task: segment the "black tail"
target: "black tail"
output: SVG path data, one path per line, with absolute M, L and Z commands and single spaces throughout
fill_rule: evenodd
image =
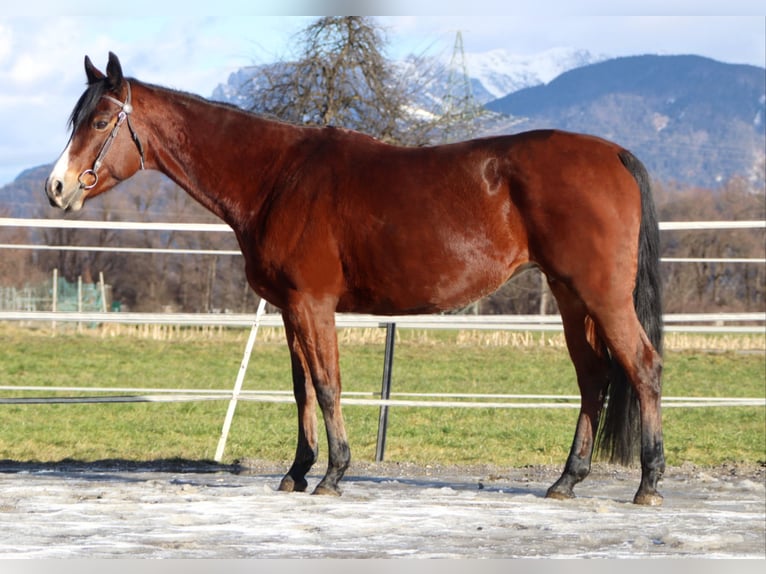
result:
M 663 353 L 663 334 L 661 284 L 659 264 L 659 226 L 651 192 L 649 176 L 643 164 L 630 152 L 622 151 L 619 158 L 636 180 L 640 190 L 642 215 L 639 234 L 638 265 L 634 294 L 634 303 L 637 315 L 650 341 L 659 354 Z M 608 402 L 603 418 L 598 445 L 601 453 L 608 456 L 611 462 L 627 465 L 634 461 L 639 451 L 640 437 L 640 415 L 637 397 L 623 369 L 616 360 L 612 359 Z

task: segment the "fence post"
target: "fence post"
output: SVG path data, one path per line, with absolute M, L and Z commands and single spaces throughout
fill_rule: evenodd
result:
M 252 325 L 238 373 L 236 379 L 223 425 L 221 434 L 214 459 L 216 462 L 221 463 L 225 447 L 238 400 L 242 386 L 249 362 L 251 353 L 255 342 L 261 318 L 265 310 L 266 300 L 261 298 L 256 313 L 255 319 Z
M 99 284 L 102 302 L 102 312 L 106 313 L 108 309 L 107 308 L 106 293 L 105 288 L 104 275 L 101 270 L 99 273 Z
M 57 311 L 58 295 L 58 269 L 54 267 L 53 271 L 52 286 L 52 309 L 51 309 L 54 313 Z M 57 325 L 55 319 L 52 323 L 52 328 L 55 332 Z
M 387 400 L 390 398 L 391 380 L 393 365 L 395 334 L 395 323 L 386 323 L 386 340 L 384 358 L 384 363 L 381 392 L 381 400 Z M 379 424 L 376 448 L 376 454 L 375 458 L 376 462 L 382 462 L 384 458 L 384 452 L 385 448 L 388 416 L 388 405 L 383 404 L 380 408 L 379 419 Z
M 83 308 L 82 305 L 83 304 L 82 297 L 82 277 L 83 276 L 79 275 L 77 285 L 77 309 L 78 313 L 82 313 Z M 82 332 L 82 323 L 78 321 L 77 325 L 77 329 L 78 333 Z

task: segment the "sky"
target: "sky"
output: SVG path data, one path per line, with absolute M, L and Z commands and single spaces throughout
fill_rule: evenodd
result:
M 766 10 L 751 0 L 716 2 L 701 0 L 642 0 L 640 14 L 629 14 L 615 2 L 603 0 L 538 0 L 534 3 L 491 0 L 448 0 L 423 2 L 346 0 L 259 2 L 248 0 L 217 0 L 213 14 L 210 3 L 191 9 L 188 0 L 136 0 L 98 5 L 84 0 L 28 0 L 5 6 L 0 16 L 0 186 L 10 182 L 24 169 L 54 162 L 68 141 L 67 119 L 84 86 L 83 58 L 86 54 L 103 70 L 110 50 L 119 55 L 125 75 L 209 97 L 215 87 L 240 67 L 286 59 L 296 51 L 296 34 L 321 15 L 352 13 L 374 16 L 386 32 L 388 58 L 399 59 L 410 53 L 450 57 L 456 32 L 460 29 L 467 53 L 502 49 L 514 54 L 529 55 L 558 47 L 573 47 L 608 56 L 644 54 L 697 54 L 732 63 L 766 66 Z

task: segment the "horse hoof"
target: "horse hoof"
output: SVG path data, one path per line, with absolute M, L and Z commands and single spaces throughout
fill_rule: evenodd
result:
M 651 506 L 661 506 L 663 503 L 663 496 L 657 492 L 649 493 L 644 493 L 638 492 L 635 496 L 633 502 L 638 505 Z
M 567 491 L 562 491 L 550 489 L 546 493 L 546 498 L 557 500 L 570 500 L 575 498 L 574 494 L 571 490 Z
M 278 490 L 282 492 L 305 492 L 308 486 L 307 482 L 303 480 L 296 482 L 291 476 L 287 475 L 281 481 Z
M 341 494 L 340 490 L 336 488 L 332 488 L 319 484 L 313 492 L 313 496 L 314 495 L 340 496 Z

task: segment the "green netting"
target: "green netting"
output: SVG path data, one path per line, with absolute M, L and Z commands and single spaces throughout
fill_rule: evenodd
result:
M 57 311 L 65 312 L 70 311 L 102 311 L 104 308 L 100 286 L 97 284 L 82 284 L 78 291 L 78 283 L 70 283 L 59 278 L 58 282 L 57 305 Z
M 53 280 L 41 284 L 21 287 L 0 287 L 0 310 L 9 311 L 53 311 Z M 75 312 L 79 310 L 86 312 L 99 312 L 105 309 L 103 302 L 102 291 L 100 284 L 82 283 L 79 291 L 77 282 L 69 282 L 59 276 L 57 283 L 56 310 L 63 312 Z M 109 294 L 109 286 L 106 286 L 107 298 Z M 105 308 L 109 310 L 109 300 Z

